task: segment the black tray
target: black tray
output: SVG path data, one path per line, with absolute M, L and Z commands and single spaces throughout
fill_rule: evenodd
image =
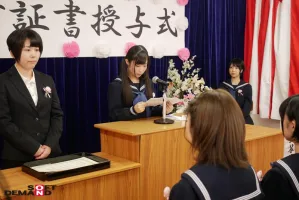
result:
M 76 175 L 82 174 L 99 170 L 103 169 L 110 168 L 110 161 L 107 159 L 96 156 L 89 153 L 84 152 L 80 152 L 82 153 L 79 153 L 63 156 L 52 158 L 42 160 L 38 160 L 30 162 L 24 163 L 22 166 L 22 171 L 31 175 L 43 181 L 49 181 L 59 179 Z M 85 157 L 97 162 L 99 163 L 97 164 L 96 164 L 79 168 L 68 170 L 56 172 L 39 172 L 31 168 L 32 167 L 42 165 L 44 164 L 55 163 L 81 158 L 81 157 Z

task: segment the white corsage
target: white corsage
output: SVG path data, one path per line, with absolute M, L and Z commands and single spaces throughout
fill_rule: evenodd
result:
M 170 192 L 171 190 L 168 186 L 164 188 L 163 195 L 165 199 L 166 197 L 166 200 L 169 200 Z
M 45 93 L 45 97 L 47 98 L 51 98 L 50 93 L 51 95 L 51 88 L 48 86 L 44 87 L 43 89 Z
M 237 92 L 238 92 L 239 96 L 241 96 L 239 95 L 243 96 L 243 92 L 240 88 Z
M 259 181 L 262 181 L 263 177 L 262 170 L 259 170 L 256 174 L 258 178 Z

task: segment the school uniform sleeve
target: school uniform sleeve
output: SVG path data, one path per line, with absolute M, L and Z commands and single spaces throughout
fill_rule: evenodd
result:
M 186 180 L 182 179 L 176 184 L 172 187 L 170 194 L 169 200 L 200 200 L 197 196 L 192 187 Z
M 52 77 L 47 76 L 49 77 L 52 88 L 52 97 L 51 95 L 52 100 L 51 111 L 50 128 L 49 132 L 48 132 L 46 140 L 44 144 L 52 148 L 52 150 L 55 146 L 59 145 L 59 140 L 62 134 L 63 128 L 63 112 L 60 105 L 60 101 L 58 96 L 57 91 L 55 87 L 55 84 L 52 78 Z
M 242 109 L 243 115 L 245 116 L 249 116 L 252 108 L 253 103 L 252 100 L 252 86 L 249 84 L 245 86 L 246 88 L 244 92 L 244 103 Z
M 221 89 L 225 89 L 226 91 L 226 88 L 224 84 L 223 83 L 222 81 L 221 83 L 220 83 L 218 88 Z
M 113 81 L 113 82 L 109 84 L 108 91 L 108 105 L 109 117 L 111 121 L 120 121 L 131 120 L 135 119 L 140 118 L 138 113 L 135 111 L 133 106 L 129 107 L 125 107 L 123 106 L 122 97 L 122 90 L 121 83 L 116 81 Z
M 261 183 L 261 185 L 263 192 L 265 196 L 264 200 L 273 200 L 290 199 L 294 199 L 295 195 L 292 190 L 292 188 L 287 179 L 286 179 L 278 168 L 273 168 L 267 172 L 264 177 Z
M 1 76 L 0 74 L 0 135 L 8 142 L 14 147 L 20 150 L 20 151 L 28 153 L 28 154 L 33 156 L 39 148 L 41 144 L 39 143 L 28 134 L 24 133 L 17 125 L 13 123 L 10 111 L 9 99 L 8 98 L 6 84 L 8 84 L 6 80 L 8 80 L 3 76 L 6 74 L 2 74 Z

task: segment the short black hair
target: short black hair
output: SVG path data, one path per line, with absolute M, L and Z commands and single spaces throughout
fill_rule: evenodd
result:
M 297 141 L 299 141 L 299 95 L 296 95 L 289 97 L 282 102 L 279 108 L 279 112 L 281 119 L 281 123 L 282 129 L 283 131 L 283 124 L 285 114 L 287 116 L 289 120 L 295 120 L 296 122 L 296 127 L 294 131 L 293 138 Z
M 242 59 L 238 58 L 234 58 L 230 61 L 229 66 L 230 67 L 232 65 L 238 67 L 241 72 L 241 69 L 243 73 L 245 68 L 244 61 Z
M 39 34 L 33 30 L 32 30 L 28 28 L 24 28 L 26 29 L 21 29 L 13 31 L 8 37 L 6 42 L 9 50 L 13 55 L 16 61 L 19 61 L 21 56 L 22 50 L 24 46 L 26 39 L 29 39 L 30 41 L 30 47 L 39 47 L 39 50 L 42 55 L 43 47 L 43 43 L 41 38 Z

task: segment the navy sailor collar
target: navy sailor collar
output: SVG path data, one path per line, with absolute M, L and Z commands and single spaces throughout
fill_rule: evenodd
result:
M 238 85 L 232 85 L 231 80 L 230 78 L 229 80 L 223 81 L 223 84 L 232 89 L 238 89 L 243 87 L 249 84 L 249 83 L 244 82 L 246 81 L 241 80 Z
M 140 87 L 138 91 L 138 89 L 135 85 L 134 87 L 134 83 L 129 79 L 130 87 L 131 87 L 133 91 L 138 92 L 143 92 L 145 89 L 145 85 L 144 81 L 141 81 L 140 83 L 141 87 Z M 122 79 L 118 77 L 118 78 L 115 79 L 115 81 L 123 82 L 122 81 Z

